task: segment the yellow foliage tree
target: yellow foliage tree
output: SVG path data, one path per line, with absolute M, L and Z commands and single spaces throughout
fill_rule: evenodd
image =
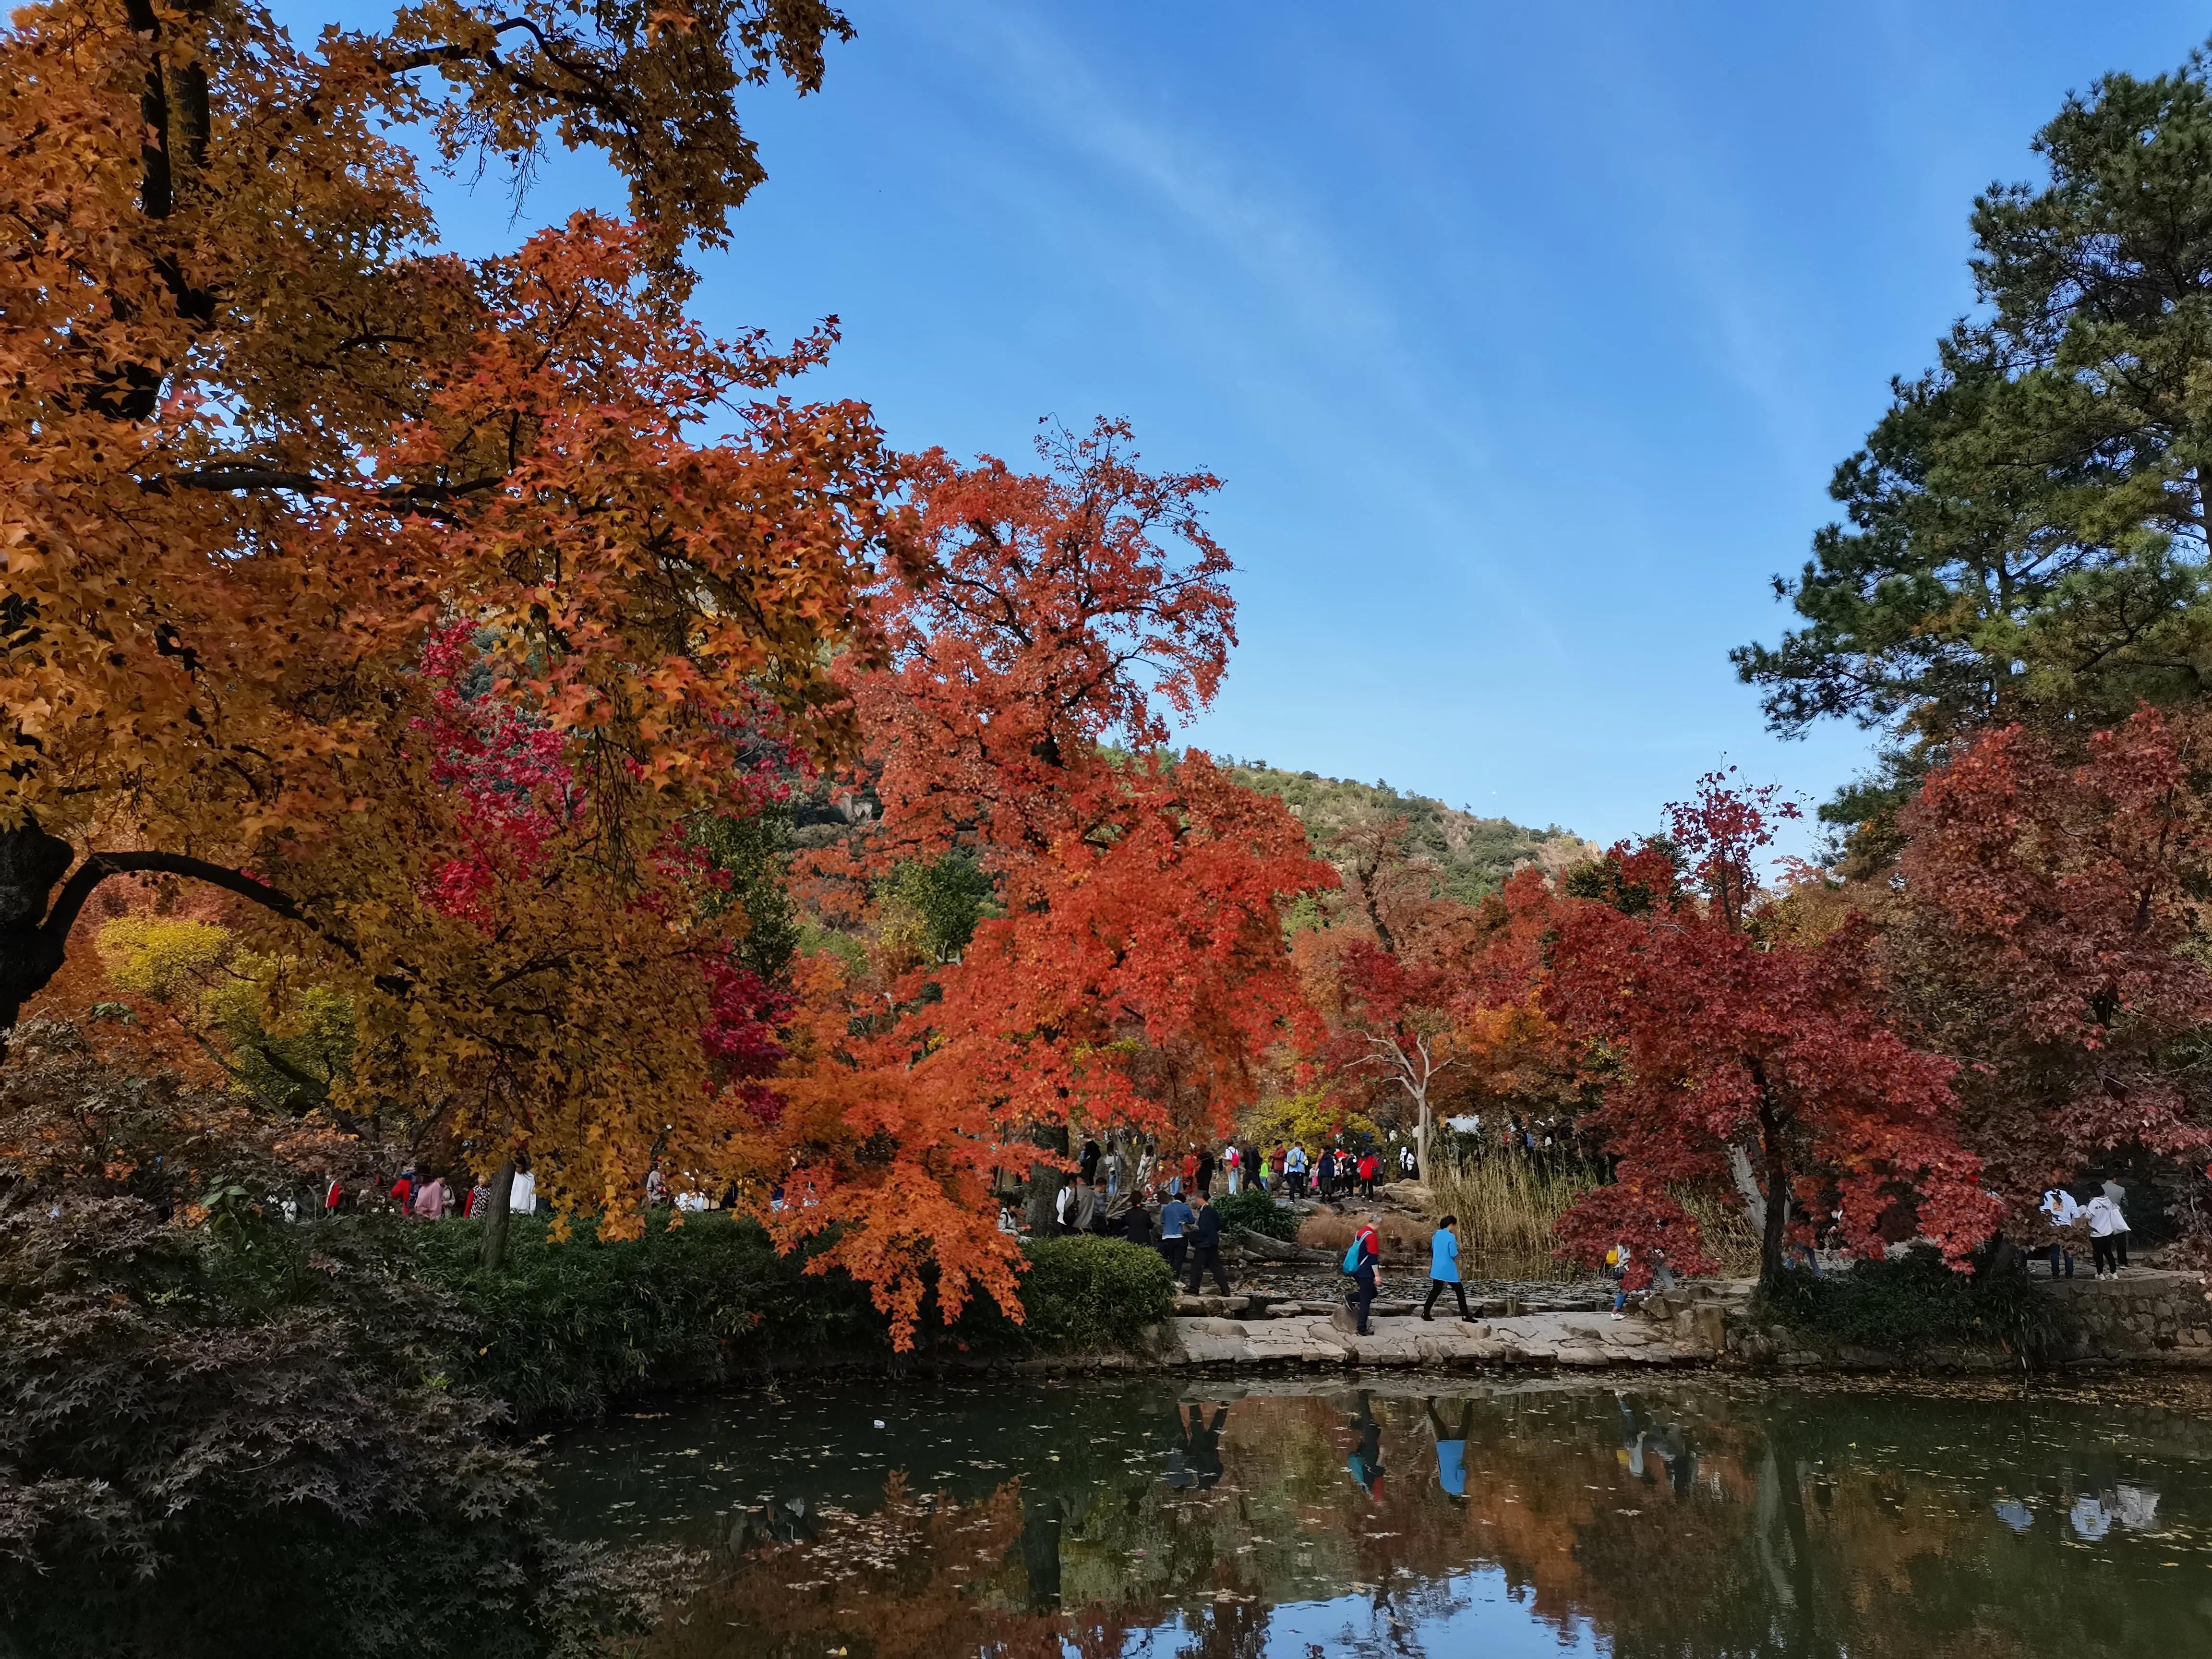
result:
M 680 14 L 550 0 L 488 9 L 452 0 L 403 8 L 384 29 L 296 44 L 255 0 L 49 0 L 19 11 L 0 48 L 0 1032 L 59 966 L 86 898 L 118 872 L 159 872 L 216 884 L 260 908 L 240 942 L 272 957 L 303 952 L 361 1021 L 359 1084 L 417 1101 L 495 1162 L 530 1146 L 556 1203 L 623 1208 L 653 1147 L 673 1134 L 716 1141 L 714 1079 L 696 1039 L 728 927 L 699 922 L 701 872 L 680 851 L 696 813 L 746 806 L 753 744 L 769 725 L 828 758 L 850 737 L 828 662 L 870 641 L 854 596 L 907 544 L 901 468 L 862 405 L 796 402 L 787 386 L 829 349 L 830 326 L 789 348 L 710 339 L 684 314 L 686 246 L 724 240 L 728 215 L 763 174 L 734 95 L 780 70 L 808 91 L 845 19 L 818 0 L 727 0 Z M 601 150 L 629 186 L 629 222 L 586 214 L 476 263 L 439 252 L 416 157 L 387 135 L 396 123 L 430 133 L 444 164 L 496 154 L 526 173 L 546 137 Z M 447 673 L 429 660 L 458 629 L 468 641 Z M 453 767 L 455 733 L 497 742 Z M 505 795 L 483 777 L 526 758 Z

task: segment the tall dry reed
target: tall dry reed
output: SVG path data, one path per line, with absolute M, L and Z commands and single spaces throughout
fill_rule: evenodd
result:
M 1463 1255 L 1479 1263 L 1485 1277 L 1573 1277 L 1589 1271 L 1555 1259 L 1557 1223 L 1568 1209 L 1599 1183 L 1595 1172 L 1586 1169 L 1551 1170 L 1529 1159 L 1508 1156 L 1462 1159 L 1445 1156 L 1432 1164 L 1428 1212 L 1431 1219 L 1455 1215 Z M 1681 1191 L 1675 1194 L 1699 1225 L 1705 1250 L 1727 1277 L 1756 1273 L 1759 1243 L 1742 1210 L 1702 1192 Z
M 1486 1276 L 1523 1276 L 1504 1269 L 1540 1268 L 1540 1276 L 1550 1277 L 1573 1271 L 1553 1259 L 1558 1219 L 1596 1183 L 1595 1174 L 1584 1170 L 1555 1171 L 1526 1158 L 1504 1156 L 1462 1159 L 1444 1156 L 1431 1161 L 1428 1211 L 1432 1218 L 1455 1215 L 1462 1255 L 1485 1264 Z

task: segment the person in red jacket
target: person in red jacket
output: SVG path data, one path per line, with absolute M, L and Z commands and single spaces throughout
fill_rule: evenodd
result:
M 1357 1168 L 1361 1185 L 1361 1196 L 1369 1199 L 1373 1198 L 1375 1183 L 1379 1169 L 1379 1159 L 1371 1149 L 1361 1156 Z

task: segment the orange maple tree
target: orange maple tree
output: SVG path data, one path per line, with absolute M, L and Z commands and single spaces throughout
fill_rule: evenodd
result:
M 905 1341 L 919 1314 L 928 1267 L 948 1316 L 980 1287 L 1016 1312 L 1013 1243 L 998 1230 L 988 1187 L 994 1170 L 1043 1158 L 1070 1127 L 1218 1135 L 1255 1093 L 1266 1054 L 1300 1013 L 1279 912 L 1287 901 L 1334 882 L 1281 803 L 1234 784 L 1202 754 L 1169 752 L 1170 720 L 1212 700 L 1234 638 L 1228 560 L 1198 516 L 1212 477 L 1145 472 L 1123 422 L 1102 422 L 1087 434 L 1043 440 L 1047 472 L 1025 476 L 992 459 L 966 469 L 932 455 L 920 465 L 927 558 L 876 595 L 890 660 L 878 668 L 855 660 L 847 679 L 866 737 L 866 778 L 882 807 L 854 845 L 811 860 L 811 879 L 860 894 L 900 863 L 966 854 L 993 878 L 1000 915 L 980 921 L 959 959 L 870 976 L 826 954 L 805 960 L 783 1112 L 746 1145 L 750 1169 L 781 1178 L 787 1202 L 767 1218 L 786 1242 L 837 1227 L 814 1267 L 842 1266 L 872 1285 Z

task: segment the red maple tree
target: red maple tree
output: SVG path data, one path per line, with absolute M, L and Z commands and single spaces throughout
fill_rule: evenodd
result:
M 1981 1189 L 1978 1162 L 1956 1139 L 1950 1060 L 1911 1048 L 1882 1023 L 1869 924 L 1856 920 L 1814 941 L 1761 933 L 1759 862 L 1778 818 L 1795 815 L 1768 790 L 1739 790 L 1719 773 L 1702 779 L 1695 799 L 1669 809 L 1670 840 L 1608 853 L 1601 880 L 1575 884 L 1605 896 L 1580 897 L 1518 884 L 1514 900 L 1547 910 L 1541 980 L 1545 1009 L 1586 1044 L 1606 1079 L 1591 1124 L 1619 1158 L 1616 1182 L 1595 1189 L 1561 1223 L 1563 1250 L 1593 1263 L 1616 1243 L 1635 1246 L 1639 1279 L 1650 1246 L 1663 1246 L 1678 1268 L 1705 1269 L 1698 1227 L 1672 1189 L 1692 1182 L 1727 1189 L 1733 1148 L 1750 1157 L 1764 1200 L 1761 1276 L 1770 1283 L 1783 1267 L 1791 1200 L 1862 1252 L 1881 1249 L 1881 1222 L 1894 1204 L 1910 1204 L 1920 1233 L 1960 1260 L 1985 1237 L 1998 1206 Z
M 2203 763 L 2205 721 L 2145 709 L 2068 758 L 2049 739 L 2013 726 L 1986 732 L 1958 750 L 1900 815 L 1904 914 L 1888 939 L 1900 1024 L 1965 1063 L 1959 1082 L 1970 1139 L 1988 1165 L 1990 1181 L 2025 1218 L 2049 1183 L 2072 1178 L 2090 1161 L 2130 1146 L 2166 1156 L 2203 1153 L 2212 1132 L 2182 1043 L 2212 1018 L 2212 975 L 2189 946 L 2207 874 L 2207 813 L 2192 775 Z

